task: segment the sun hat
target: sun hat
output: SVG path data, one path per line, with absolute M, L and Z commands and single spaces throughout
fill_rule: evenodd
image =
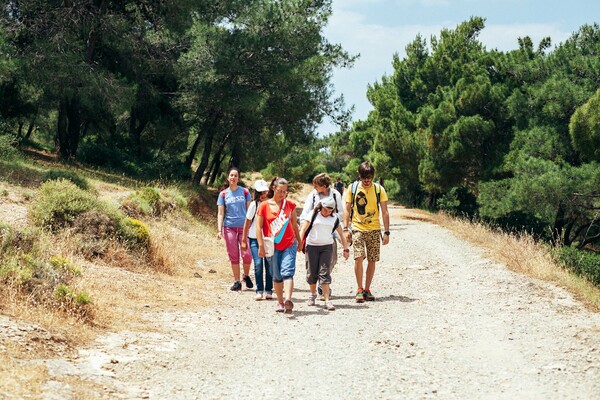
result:
M 321 204 L 322 206 L 327 208 L 334 209 L 336 205 L 336 204 L 335 200 L 331 197 L 328 197 L 321 200 Z
M 261 192 L 268 191 L 269 189 L 267 182 L 261 179 L 262 180 L 259 180 L 254 183 L 254 187 L 257 192 Z

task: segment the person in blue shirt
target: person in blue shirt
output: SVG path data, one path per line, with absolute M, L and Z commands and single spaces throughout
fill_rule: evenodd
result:
M 248 246 L 241 247 L 243 236 L 243 229 L 246 217 L 247 209 L 251 202 L 252 198 L 248 189 L 238 185 L 240 174 L 238 169 L 234 167 L 229 170 L 227 180 L 229 186 L 220 192 L 217 200 L 218 212 L 218 225 L 217 240 L 225 239 L 225 242 L 234 278 L 234 282 L 230 289 L 233 291 L 242 291 L 242 286 L 240 276 L 240 255 L 243 263 L 243 279 L 248 290 L 254 287 L 249 274 L 252 256 Z

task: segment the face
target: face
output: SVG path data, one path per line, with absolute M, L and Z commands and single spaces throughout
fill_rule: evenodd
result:
M 323 207 L 321 209 L 321 214 L 324 216 L 330 216 L 333 212 L 334 211 L 333 208 Z
M 239 178 L 239 172 L 236 170 L 231 170 L 229 173 L 228 177 L 228 181 L 230 184 L 234 184 L 238 182 Z
M 370 187 L 372 184 L 373 178 L 372 176 L 370 177 L 360 178 L 360 180 L 362 184 L 363 187 Z
M 284 185 L 280 184 L 275 187 L 274 192 L 274 197 L 275 201 L 279 201 L 286 197 L 286 196 L 288 192 L 287 188 L 288 189 L 287 185 Z
M 323 186 L 315 184 L 314 186 L 318 193 L 325 194 L 327 194 L 328 190 L 328 188 L 327 186 Z
M 268 195 L 268 191 L 262 191 L 264 192 L 260 192 L 260 196 L 259 199 L 261 202 L 267 199 Z

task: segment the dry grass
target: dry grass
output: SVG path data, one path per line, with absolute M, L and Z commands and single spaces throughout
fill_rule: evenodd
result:
M 514 234 L 503 232 L 480 223 L 472 223 L 468 221 L 454 218 L 443 214 L 431 214 L 417 210 L 402 210 L 402 218 L 423 220 L 443 226 L 449 229 L 460 237 L 478 246 L 487 250 L 487 255 L 491 258 L 506 265 L 511 270 L 550 282 L 565 288 L 570 292 L 589 309 L 595 312 L 600 312 L 600 288 L 596 287 L 584 279 L 569 272 L 559 266 L 547 246 L 542 243 L 535 241 L 533 237 L 527 234 Z
M 0 352 L 0 398 L 10 395 L 8 398 L 22 399 L 27 398 L 42 398 L 43 390 L 43 385 L 48 379 L 48 372 L 44 365 L 27 363 L 18 359 L 22 350 L 9 347 Z

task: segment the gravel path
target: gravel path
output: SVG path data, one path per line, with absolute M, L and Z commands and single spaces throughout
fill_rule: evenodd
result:
M 352 261 L 341 261 L 334 271 L 332 289 L 337 310 L 332 312 L 304 304 L 309 292 L 304 277 L 304 260 L 300 255 L 296 277 L 295 312 L 292 318 L 275 312 L 275 301 L 254 301 L 254 291 L 228 292 L 229 281 L 217 290 L 218 306 L 193 313 L 149 312 L 148 320 L 163 328 L 163 333 L 120 332 L 100 339 L 95 348 L 83 351 L 75 361 L 56 360 L 47 362 L 53 376 L 76 374 L 101 383 L 106 398 L 186 399 L 265 398 L 332 399 L 362 397 L 381 399 L 600 399 L 600 314 L 589 313 L 565 291 L 543 282 L 516 274 L 482 257 L 482 251 L 457 238 L 443 228 L 428 223 L 398 218 L 398 210 L 392 209 L 391 244 L 384 246 L 372 289 L 378 301 L 360 304 L 354 302 L 355 285 Z M 69 397 L 70 388 L 53 381 L 48 386 L 48 399 Z

